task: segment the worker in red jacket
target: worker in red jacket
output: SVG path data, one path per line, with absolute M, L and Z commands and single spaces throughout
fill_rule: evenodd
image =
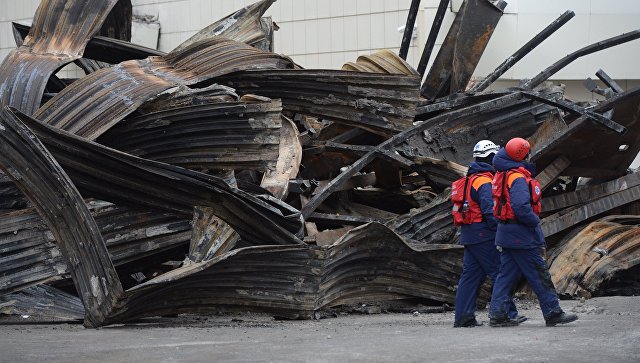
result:
M 530 144 L 522 138 L 514 138 L 509 141 L 504 148 L 499 150 L 494 158 L 493 163 L 497 171 L 493 180 L 494 215 L 498 221 L 495 243 L 502 249 L 500 270 L 494 285 L 490 307 L 490 326 L 509 326 L 518 325 L 509 316 L 512 288 L 523 275 L 537 296 L 547 326 L 569 323 L 579 318 L 574 314 L 567 314 L 561 309 L 556 291 L 543 256 L 545 241 L 541 227 L 539 215 L 541 208 L 541 189 L 539 183 L 531 176 L 536 172 L 533 164 L 526 162 L 530 151 Z
M 452 184 L 452 195 L 454 224 L 461 226 L 461 237 L 459 243 L 465 247 L 464 252 L 463 269 L 456 292 L 454 327 L 471 327 L 482 325 L 476 319 L 475 315 L 479 290 L 487 277 L 495 281 L 500 263 L 500 254 L 495 245 L 496 221 L 493 215 L 492 182 L 494 171 L 492 164 L 493 158 L 500 147 L 488 140 L 480 140 L 473 149 L 474 162 L 469 165 L 467 176 L 458 180 Z M 520 322 L 527 319 L 518 315 L 513 300 L 509 306 L 509 317 Z

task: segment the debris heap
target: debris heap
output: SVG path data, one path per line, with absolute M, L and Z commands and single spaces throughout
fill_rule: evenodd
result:
M 167 54 L 130 43 L 131 4 L 129 0 L 42 0 L 31 27 L 13 24 L 17 46 L 0 67 L 0 270 L 0 312 L 82 320 L 91 328 L 150 316 L 219 311 L 261 311 L 285 318 L 314 318 L 335 307 L 396 301 L 452 305 L 463 255 L 450 214 L 449 184 L 466 173 L 471 147 L 482 138 L 503 144 L 514 136 L 531 138 L 544 194 L 543 229 L 548 240 L 552 276 L 560 294 L 574 297 L 639 291 L 640 235 L 640 176 L 628 168 L 640 150 L 640 88 L 624 90 L 601 70 L 596 73 L 606 87 L 589 86 L 607 96 L 603 102 L 587 104 L 567 100 L 562 87 L 544 81 L 579 56 L 639 38 L 640 31 L 630 32 L 577 50 L 513 89 L 486 90 L 490 84 L 573 16 L 569 10 L 485 78 L 475 83 L 470 79 L 507 3 L 465 0 L 429 72 L 425 71 L 448 1 L 442 1 L 417 70 L 389 50 L 361 57 L 338 70 L 306 70 L 286 56 L 273 53 L 274 22 L 262 16 L 275 0 L 261 0 L 209 26 Z M 79 79 L 58 79 L 55 71 L 74 61 L 87 75 Z M 419 1 L 413 1 L 406 29 L 412 29 Z M 400 53 L 405 56 L 410 36 L 405 35 Z M 479 300 L 487 301 L 487 287 Z

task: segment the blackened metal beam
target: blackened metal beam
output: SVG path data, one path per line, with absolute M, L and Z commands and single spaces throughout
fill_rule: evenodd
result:
M 594 53 L 598 51 L 606 49 L 640 38 L 640 30 L 636 30 L 591 44 L 576 51 L 564 57 L 541 72 L 532 79 L 526 82 L 522 87 L 531 89 L 537 86 L 566 66 L 575 60 L 583 56 Z
M 525 56 L 539 45 L 550 36 L 554 33 L 576 15 L 573 11 L 568 10 L 561 15 L 529 41 L 514 53 L 501 64 L 490 74 L 483 80 L 472 87 L 471 92 L 479 92 L 484 90 L 502 75 L 511 68 Z
M 596 72 L 596 76 L 616 93 L 620 93 L 624 92 L 624 89 L 616 82 L 605 72 L 601 69 Z
M 417 68 L 418 73 L 422 76 L 424 75 L 429 59 L 435 45 L 436 39 L 441 27 L 449 2 L 449 0 L 441 0 L 439 5 L 428 37 L 424 47 L 422 55 Z
M 408 50 L 413 36 L 413 32 L 416 18 L 418 13 L 421 0 L 412 0 L 409 11 L 400 48 L 399 55 L 403 60 L 407 59 Z

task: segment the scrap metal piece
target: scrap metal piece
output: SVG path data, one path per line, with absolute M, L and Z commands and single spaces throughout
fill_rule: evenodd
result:
M 616 46 L 640 38 L 640 29 L 639 29 L 597 42 L 584 47 L 564 57 L 555 63 L 551 65 L 530 80 L 526 81 L 522 86 L 524 88 L 532 89 L 539 85 L 560 70 L 575 60 L 583 56 Z
M 542 200 L 543 212 L 555 211 L 568 208 L 577 205 L 584 204 L 597 199 L 602 198 L 621 191 L 625 189 L 632 188 L 640 185 L 640 173 L 635 172 L 613 180 L 595 185 L 582 188 L 578 190 L 544 198 Z
M 417 71 L 403 59 L 389 50 L 385 49 L 374 53 L 370 55 L 362 55 L 357 58 L 356 62 L 347 62 L 342 66 L 342 70 L 358 71 L 363 72 L 394 74 L 419 75 Z
M 542 231 L 546 237 L 554 235 L 578 224 L 583 223 L 589 219 L 620 206 L 639 200 L 640 200 L 640 186 L 637 185 L 632 187 L 622 185 L 620 190 L 597 199 L 591 199 L 586 203 L 568 211 L 561 211 L 542 219 L 541 222 Z
M 399 52 L 399 57 L 406 61 L 411 41 L 413 37 L 415 23 L 419 9 L 421 0 L 412 0 L 409 10 L 401 44 Z
M 530 40 L 502 63 L 484 79 L 480 82 L 476 83 L 470 90 L 470 92 L 480 92 L 484 90 L 525 56 L 539 45 L 550 36 L 554 33 L 575 16 L 574 11 L 567 10 Z
M 223 170 L 246 169 L 264 171 L 274 169 L 281 146 L 281 116 L 282 106 L 279 100 L 267 100 L 260 102 L 230 102 L 196 105 L 175 108 L 151 113 L 121 122 L 101 136 L 98 141 L 103 145 L 144 158 L 196 170 Z
M 83 54 L 83 58 L 89 59 L 100 62 L 115 64 L 134 59 L 144 59 L 153 56 L 163 56 L 167 53 L 155 49 L 146 47 L 121 40 L 110 38 L 103 36 L 96 35 L 90 39 L 85 47 Z M 22 40 L 27 36 L 30 31 L 31 27 L 23 24 L 12 22 L 14 37 L 18 45 L 22 44 Z
M 470 79 L 501 17 L 507 2 L 499 1 L 495 4 L 487 0 L 465 0 L 462 5 L 424 82 L 421 89 L 421 94 L 428 99 L 434 99 L 465 90 Z
M 121 307 L 104 324 L 117 323 L 142 317 L 189 312 L 201 312 L 225 310 L 260 311 L 287 318 L 313 318 L 314 312 L 341 305 L 407 298 L 419 298 L 451 304 L 455 297 L 454 287 L 461 271 L 462 247 L 451 245 L 428 245 L 404 239 L 377 222 L 354 228 L 334 243 L 324 248 L 307 245 L 273 246 L 257 246 L 233 250 L 211 260 L 177 269 L 127 291 Z
M 266 51 L 272 51 L 273 31 L 273 26 L 270 18 L 264 21 L 261 18 L 268 9 L 277 0 L 263 0 L 245 7 L 225 17 L 206 27 L 179 45 L 173 50 L 174 52 L 182 50 L 199 41 L 216 37 L 223 37 L 255 46 L 260 49 Z M 259 43 L 264 43 L 261 47 Z
M 550 164 L 535 177 L 539 181 L 542 191 L 546 190 L 561 174 L 571 163 L 571 161 L 565 157 L 561 156 Z
M 640 264 L 640 226 L 629 226 L 607 221 L 599 221 L 590 224 L 579 233 L 561 246 L 561 251 L 548 268 L 558 293 L 562 295 L 588 297 L 600 295 L 602 288 L 619 273 L 633 269 Z M 601 251 L 605 251 L 604 255 Z
M 0 66 L 0 106 L 9 105 L 17 108 L 30 115 L 38 109 L 49 77 L 62 66 L 82 57 L 84 49 L 89 40 L 101 27 L 117 0 L 42 0 L 34 16 L 33 25 L 23 44 L 9 53 Z
M 274 169 L 268 169 L 264 174 L 260 186 L 266 189 L 276 198 L 283 200 L 288 196 L 290 188 L 290 180 L 296 177 L 300 168 L 302 157 L 302 147 L 300 143 L 298 130 L 291 120 L 283 116 L 282 119 L 282 126 L 280 130 L 280 136 L 279 155 Z
M 27 322 L 31 323 L 35 322 L 42 323 L 77 321 L 83 319 L 84 313 L 84 307 L 81 300 L 76 296 L 70 294 L 50 286 L 44 285 L 30 287 L 20 292 L 3 296 L 0 296 L 0 314 L 12 315 L 29 316 Z
M 392 134 L 410 127 L 413 120 L 418 99 L 419 78 L 415 76 L 397 75 L 331 70 L 261 70 L 240 72 L 219 77 L 217 81 L 235 88 L 239 94 L 256 94 L 274 99 L 281 98 L 285 110 L 321 118 L 385 134 Z
M 115 269 L 108 255 L 107 249 L 97 226 L 78 191 L 65 172 L 37 137 L 9 111 L 5 107 L 0 112 L 0 168 L 11 177 L 23 193 L 27 195 L 49 227 L 67 261 L 76 288 L 85 307 L 85 325 L 94 327 L 102 324 L 113 308 L 123 291 Z
M 17 117 L 34 132 L 65 169 L 80 190 L 88 196 L 122 205 L 147 208 L 173 213 L 191 219 L 193 206 L 207 206 L 213 208 L 218 216 L 231 225 L 247 242 L 259 244 L 267 243 L 278 244 L 302 243 L 296 235 L 303 228 L 299 212 L 287 204 L 266 195 L 255 195 L 231 187 L 220 178 L 171 165 L 140 158 L 97 144 L 42 123 L 16 111 L 15 116 L 10 112 L 6 111 L 2 113 L 4 120 Z
M 624 89 L 616 82 L 605 72 L 601 69 L 599 69 L 596 73 L 596 75 L 606 86 L 610 88 L 616 93 L 623 93 Z
M 0 295 L 21 290 L 31 286 L 66 278 L 70 271 L 54 237 L 41 217 L 32 209 L 0 213 Z M 191 233 L 191 226 L 188 220 L 179 218 L 170 214 L 131 210 L 105 202 L 91 201 L 86 205 L 94 218 L 107 247 L 111 260 L 116 267 L 151 256 L 187 243 Z
M 429 244 L 445 244 L 453 242 L 456 231 L 451 214 L 450 190 L 448 188 L 425 206 L 415 209 L 388 222 L 386 225 L 405 238 L 423 242 Z
M 202 207 L 196 206 L 194 208 L 193 227 L 189 252 L 188 259 L 189 264 L 210 260 L 227 252 L 234 247 L 240 239 L 240 235 L 233 230 L 231 226 L 215 215 L 215 210 L 209 207 Z
M 95 72 L 71 84 L 40 108 L 34 117 L 56 127 L 89 139 L 94 140 L 145 102 L 155 98 L 164 91 L 180 85 L 186 86 L 204 82 L 228 73 L 249 69 L 286 68 L 294 66 L 292 61 L 285 57 L 261 51 L 242 43 L 220 38 L 214 38 L 197 42 L 180 51 L 173 52 L 164 57 L 151 57 L 144 60 L 127 61 L 112 67 Z
M 627 133 L 621 134 L 610 127 L 605 128 L 602 124 L 593 122 L 588 115 L 582 116 L 572 122 L 560 133 L 554 134 L 553 138 L 537 144 L 531 159 L 536 162 L 538 168 L 544 168 L 561 155 L 571 160 L 571 165 L 564 171 L 562 175 L 604 178 L 620 177 L 625 174 L 628 167 L 640 151 L 640 110 L 638 106 L 640 102 L 640 87 L 636 87 L 599 103 L 589 111 L 598 114 L 613 110 L 611 120 L 625 129 Z M 593 139 L 599 140 L 594 144 Z
M 449 4 L 449 0 L 440 0 L 435 16 L 418 65 L 417 70 L 421 77 L 424 75 L 428 63 L 434 47 L 439 32 L 447 9 Z M 450 29 L 459 28 L 459 21 L 457 16 L 452 25 Z M 460 12 L 463 8 L 461 5 Z

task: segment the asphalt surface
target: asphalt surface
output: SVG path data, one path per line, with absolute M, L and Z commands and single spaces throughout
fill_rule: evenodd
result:
M 545 327 L 539 308 L 531 302 L 519 303 L 520 311 L 530 319 L 518 327 L 494 328 L 487 326 L 472 328 L 452 328 L 453 313 L 349 315 L 315 321 L 279 321 L 267 316 L 248 314 L 213 316 L 182 316 L 171 319 L 167 318 L 147 319 L 143 323 L 113 326 L 99 329 L 86 329 L 78 324 L 20 324 L 0 325 L 0 362 L 7 362 L 640 362 L 640 297 L 609 297 L 578 301 L 562 301 L 563 309 L 578 313 L 580 320 L 563 326 Z M 479 320 L 487 320 L 485 311 L 479 313 Z

